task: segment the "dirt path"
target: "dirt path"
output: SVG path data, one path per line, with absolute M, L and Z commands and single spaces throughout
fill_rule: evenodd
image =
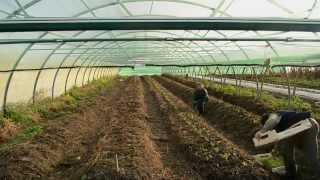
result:
M 121 89 L 122 93 L 114 103 L 109 105 L 114 107 L 110 115 L 110 122 L 108 125 L 108 129 L 104 137 L 100 139 L 98 146 L 100 149 L 100 156 L 96 162 L 95 166 L 91 169 L 87 175 L 88 179 L 106 179 L 106 177 L 112 179 L 171 179 L 171 174 L 162 162 L 160 153 L 158 152 L 154 143 L 151 137 L 149 126 L 147 124 L 147 118 L 144 103 L 143 88 L 141 80 L 138 78 L 131 78 L 126 82 L 126 86 Z
M 112 106 L 108 105 L 113 103 L 119 96 L 121 92 L 120 90 L 126 85 L 125 81 L 119 82 L 112 89 L 108 91 L 104 91 L 101 95 L 97 97 L 95 101 L 94 100 L 95 105 L 91 107 L 83 107 L 82 114 L 77 114 L 75 117 L 79 119 L 93 119 L 98 122 L 99 122 L 99 126 L 95 129 L 93 129 L 94 135 L 81 142 L 82 146 L 74 151 L 72 147 L 68 150 L 70 151 L 64 159 L 63 162 L 58 165 L 53 172 L 49 175 L 48 179 L 79 179 L 89 171 L 91 167 L 95 164 L 96 159 L 100 156 L 100 150 L 98 147 L 98 143 L 100 139 L 104 136 L 107 130 L 108 126 L 110 122 L 110 115 L 113 110 Z
M 150 87 L 144 79 L 144 94 L 145 106 L 147 114 L 147 122 L 151 130 L 152 139 L 155 143 L 156 147 L 155 148 L 159 153 L 165 169 L 167 169 L 170 173 L 172 177 L 168 179 L 202 179 L 198 173 L 193 170 L 193 169 L 183 156 L 181 152 L 179 152 L 177 145 L 168 127 L 168 120 L 162 114 L 159 108 L 159 104 L 150 91 Z

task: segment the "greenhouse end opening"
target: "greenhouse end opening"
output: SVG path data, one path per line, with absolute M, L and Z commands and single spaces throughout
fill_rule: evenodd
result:
M 123 179 L 258 180 L 320 180 L 320 167 L 318 143 L 320 112 L 320 5 L 318 0 L 291 1 L 282 0 L 159 0 L 1 0 L 0 5 L 0 179 L 14 180 L 27 179 L 79 179 L 83 180 L 104 179 Z

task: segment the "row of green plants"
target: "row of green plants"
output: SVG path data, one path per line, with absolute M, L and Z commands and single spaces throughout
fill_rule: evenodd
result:
M 303 99 L 297 96 L 292 97 L 290 104 L 288 104 L 288 100 L 286 96 L 284 96 L 265 91 L 262 92 L 260 97 L 258 99 L 256 96 L 255 89 L 242 87 L 240 89 L 234 86 L 225 84 L 223 86 L 215 84 L 206 80 L 201 81 L 210 89 L 225 94 L 233 96 L 240 96 L 244 98 L 249 98 L 265 106 L 267 111 L 287 110 L 287 109 L 299 111 L 312 111 L 315 118 L 320 120 L 320 110 L 318 107 L 314 106 L 312 102 Z
M 254 110 L 260 115 L 266 112 L 281 110 L 287 110 L 287 109 L 299 111 L 312 111 L 315 118 L 320 120 L 320 108 L 316 107 L 312 102 L 305 100 L 296 96 L 291 99 L 290 106 L 288 103 L 288 98 L 285 96 L 265 91 L 262 91 L 261 95 L 258 99 L 256 89 L 253 88 L 237 87 L 227 84 L 214 83 L 208 80 L 200 80 L 207 88 L 209 93 L 215 96 L 220 97 L 226 100 L 231 101 L 238 101 L 236 102 L 231 102 L 235 104 L 241 103 L 245 108 L 253 111 Z M 195 87 L 196 82 L 189 79 L 187 80 L 182 77 L 172 76 L 167 76 L 188 85 Z
M 215 84 L 206 80 L 201 81 L 210 89 L 214 89 L 216 91 L 224 93 L 224 94 L 233 95 L 243 96 L 247 98 L 253 98 L 257 100 L 259 102 L 263 103 L 272 110 L 286 109 L 289 108 L 297 110 L 311 110 L 311 106 L 310 103 L 304 101 L 300 98 L 296 96 L 297 97 L 293 97 L 290 105 L 289 107 L 287 97 L 275 96 L 271 93 L 269 92 L 263 91 L 260 97 L 258 99 L 256 96 L 255 89 L 249 88 L 240 87 L 240 91 L 239 88 L 232 85 L 224 84 L 223 86 Z
M 319 71 L 317 71 L 317 74 L 312 74 L 304 75 L 306 74 L 301 75 L 291 74 L 288 75 L 289 79 L 289 83 L 292 87 L 294 86 L 304 88 L 316 89 L 320 89 L 320 81 L 318 77 Z M 287 75 L 278 73 L 276 74 L 272 74 L 266 75 L 262 78 L 262 76 L 258 75 L 257 77 L 260 81 L 263 79 L 264 82 L 267 83 L 281 85 L 287 86 L 288 85 L 288 81 L 286 76 Z M 256 77 L 251 75 L 243 75 L 237 74 L 236 76 L 238 79 L 242 79 L 252 81 L 256 81 Z M 230 78 L 234 78 L 235 76 L 233 75 L 226 75 Z
M 289 81 L 291 86 L 293 86 L 305 88 L 316 89 L 320 89 L 320 83 L 319 79 L 300 78 L 294 78 Z M 282 77 L 273 76 L 275 77 L 270 76 L 270 77 L 265 78 L 265 82 L 270 83 L 284 85 L 288 85 L 288 83 L 286 79 Z
M 0 132 L 4 133 L 10 131 L 15 131 L 8 134 L 11 134 L 6 137 L 2 137 L 2 141 L 0 147 L 0 149 L 9 147 L 12 145 L 20 143 L 26 141 L 30 139 L 36 135 L 41 133 L 45 128 L 46 124 L 51 120 L 56 120 L 65 115 L 70 114 L 76 111 L 80 106 L 84 105 L 88 105 L 94 101 L 94 97 L 103 91 L 103 89 L 110 88 L 115 83 L 114 78 L 102 78 L 104 79 L 95 80 L 88 84 L 83 87 L 74 87 L 65 94 L 55 98 L 53 101 L 50 97 L 44 98 L 36 98 L 39 100 L 33 104 L 30 102 L 22 103 L 8 104 L 5 114 L 3 111 L 0 115 Z M 0 134 L 0 136 L 7 136 L 4 134 Z

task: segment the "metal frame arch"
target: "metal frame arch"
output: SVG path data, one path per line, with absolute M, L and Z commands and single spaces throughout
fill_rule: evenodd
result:
M 76 74 L 75 81 L 74 83 L 76 83 L 73 85 L 77 86 L 77 82 L 79 74 L 82 68 L 86 67 L 84 66 L 86 62 L 90 59 L 89 56 L 85 58 L 84 59 L 78 69 Z
M 97 67 L 95 67 L 95 69 L 93 73 L 93 80 L 95 80 L 99 78 L 99 70 L 103 68 L 102 67 L 105 63 L 105 61 L 101 61 Z
M 86 43 L 85 42 L 81 43 L 80 45 L 78 45 L 65 56 L 59 65 L 56 72 L 55 73 L 52 85 L 52 98 L 53 100 L 54 96 L 56 81 L 57 77 L 61 68 L 65 62 L 71 55 L 71 53 L 75 51 L 76 49 L 77 51 L 77 47 L 80 47 L 84 44 Z
M 165 32 L 161 31 L 142 31 L 145 32 L 153 32 L 164 33 L 172 35 L 179 37 L 183 37 L 174 33 Z M 195 35 L 202 37 L 199 34 L 191 32 L 185 30 L 184 32 L 190 33 L 194 35 Z M 229 62 L 230 61 L 229 57 L 225 55 L 225 52 L 222 52 L 222 53 L 226 58 Z M 218 48 L 219 47 L 215 45 L 215 44 L 211 42 L 209 43 L 215 46 L 213 47 L 215 47 L 222 51 L 220 48 Z M 195 44 L 199 46 L 201 46 L 198 43 L 192 41 L 191 43 Z M 211 56 L 214 61 L 216 61 L 214 57 L 211 54 L 209 55 L 209 53 L 207 53 L 208 55 Z M 138 17 L 136 16 L 132 16 L 132 15 L 129 17 Z M 201 47 L 201 49 L 207 52 L 206 50 L 205 50 Z M 178 17 L 176 16 L 169 16 L 172 17 Z M 149 13 L 149 17 L 150 15 L 152 13 Z M 162 17 L 164 16 L 160 15 L 158 15 Z M 216 12 L 215 10 L 214 12 Z M 139 16 L 141 16 L 140 14 Z M 138 32 L 137 30 L 136 32 Z
M 43 63 L 40 68 L 41 70 L 38 72 L 34 86 L 33 93 L 33 103 L 35 102 L 35 98 L 34 100 L 35 95 L 38 82 L 39 79 L 42 72 L 42 70 L 48 62 L 51 56 L 58 50 L 60 50 L 60 48 L 66 43 L 63 43 L 59 45 L 54 49 L 52 51 L 48 56 Z M 81 31 L 77 33 L 72 36 L 72 37 L 76 37 L 82 34 L 83 33 L 87 31 Z M 49 33 L 50 32 L 45 32 L 42 37 L 39 37 L 39 39 L 40 39 Z M 100 34 L 104 34 L 105 32 L 101 33 L 100 33 L 95 36 L 91 37 L 93 38 L 99 36 Z M 65 58 L 69 56 L 70 55 L 66 55 L 66 57 Z M 62 67 L 58 67 L 58 71 L 59 69 L 60 68 Z M 70 53 L 74 51 L 72 49 L 72 51 Z M 81 43 L 83 44 L 86 42 Z M 55 79 L 54 82 L 52 83 L 55 83 Z M 54 91 L 53 88 L 52 91 Z M 53 95 L 53 92 L 52 93 Z
M 124 3 L 128 3 L 127 2 L 122 0 L 123 1 L 117 0 L 117 1 L 118 2 L 113 5 L 119 4 L 120 4 L 120 5 L 127 13 L 131 18 L 133 16 L 131 12 L 125 7 Z M 93 8 L 91 8 L 89 7 L 85 1 L 85 0 L 80 1 L 85 5 L 88 11 L 95 17 L 97 17 L 95 13 L 94 14 L 94 10 L 97 10 Z M 199 5 L 199 4 L 191 2 L 180 0 L 176 0 L 175 3 L 180 1 L 188 4 L 195 5 Z M 145 0 L 139 1 L 135 0 L 131 0 L 131 2 L 143 2 L 147 0 Z M 110 32 L 111 37 L 115 37 L 111 31 Z M 161 1 L 171 1 L 169 0 L 158 0 Z M 120 43 L 116 43 L 120 48 L 122 47 L 118 44 Z M 210 57 L 215 61 L 215 60 L 211 55 Z M 127 53 L 126 51 L 127 56 L 129 57 L 127 58 L 130 58 L 128 54 Z M 107 6 L 103 7 L 100 8 L 102 8 L 109 7 Z M 152 4 L 154 1 L 155 0 L 152 0 Z M 151 9 L 150 12 L 149 14 L 151 14 Z M 201 55 L 200 57 L 203 59 Z M 211 8 L 208 9 L 212 10 Z M 224 13 L 226 12 L 221 12 Z M 196 44 L 198 45 L 197 42 Z M 129 0 L 128 2 L 130 2 Z M 192 43 L 194 43 L 193 41 Z
M 19 7 L 18 9 L 14 11 L 10 14 L 7 16 L 7 19 L 14 17 L 20 13 L 21 11 L 25 11 L 25 10 L 41 1 L 43 0 L 34 0 L 32 1 L 31 1 L 23 6 Z
M 191 5 L 199 7 L 206 9 L 207 9 L 213 12 L 217 10 L 216 9 L 212 7 L 197 3 L 183 0 L 122 0 L 121 3 L 123 4 L 137 2 L 169 2 L 185 4 Z M 79 12 L 79 13 L 74 15 L 73 17 L 77 17 L 91 12 L 96 10 L 105 8 L 113 6 L 120 5 L 119 1 L 117 2 L 112 2 L 105 4 L 100 5 L 85 11 Z M 226 16 L 226 17 L 230 17 L 232 16 L 223 11 L 218 10 L 218 12 Z
M 58 49 L 66 43 L 61 43 L 56 47 L 55 47 L 43 62 L 40 68 L 41 70 L 38 71 L 34 85 L 33 90 L 33 95 L 32 100 L 34 104 L 35 102 L 35 97 L 38 84 L 39 79 L 42 73 L 42 70 L 49 60 Z
M 90 10 L 90 12 L 93 17 L 97 17 L 93 10 L 91 10 L 93 9 L 89 7 L 85 0 L 81 0 L 81 1 L 87 9 L 89 12 Z M 120 5 L 126 12 L 129 16 L 132 16 L 131 12 L 130 12 L 122 2 L 123 1 L 117 0 L 117 3 L 121 4 Z M 102 34 L 109 34 L 111 38 L 114 38 L 114 36 L 112 32 L 113 31 L 104 31 L 107 32 Z M 126 54 L 128 58 L 130 58 L 126 51 L 125 50 L 125 54 Z M 118 47 L 122 49 L 122 47 L 118 45 Z M 117 44 L 118 44 L 118 42 L 114 42 Z
M 90 59 L 90 55 L 89 57 L 88 55 L 84 61 L 80 66 L 76 74 L 75 80 L 75 84 L 73 85 L 76 85 L 77 81 L 77 79 L 79 72 L 84 64 L 83 63 L 85 63 L 86 60 Z M 73 65 L 75 65 L 83 56 L 84 55 L 80 55 L 78 59 L 75 60 L 77 61 L 74 61 Z M 105 43 L 103 42 L 99 42 L 97 43 L 92 47 L 95 47 L 99 45 Z M 66 81 L 67 82 L 69 78 L 69 75 L 71 71 L 71 69 L 70 69 L 67 76 Z M 113 43 L 109 43 L 104 46 L 103 47 L 103 48 L 108 46 L 109 45 Z M 92 49 L 88 48 L 84 51 L 87 52 Z M 67 90 L 66 89 L 66 85 L 65 88 L 65 94 Z M 105 34 L 105 32 L 101 33 L 104 34 Z M 100 50 L 99 48 L 98 50 Z
M 174 33 L 172 33 L 161 31 L 131 31 L 129 32 L 120 33 L 116 36 L 120 36 L 129 34 L 133 33 L 146 32 L 155 32 L 159 33 L 168 34 L 178 37 L 183 37 Z M 186 45 L 181 42 L 179 42 L 183 44 L 182 45 L 187 46 L 185 47 L 191 50 L 193 50 L 192 48 L 187 45 Z M 199 46 L 198 44 L 192 41 L 190 42 L 194 44 L 198 46 Z M 201 58 L 202 60 L 203 58 L 199 53 L 195 53 L 198 54 Z M 216 61 L 213 57 L 211 58 L 215 61 Z M 205 51 L 201 46 L 200 48 Z M 154 37 L 152 36 L 147 36 L 150 37 Z
M 94 64 L 95 63 L 98 61 L 99 61 L 99 57 L 97 55 L 96 57 L 89 59 L 89 63 L 88 64 L 85 68 L 85 70 L 83 74 L 82 81 L 82 86 L 86 85 L 85 84 L 85 77 L 89 68 L 90 70 Z M 89 79 L 89 76 L 88 77 Z M 87 82 L 88 84 L 88 81 Z
M 70 75 L 72 69 L 69 69 L 66 79 L 65 86 L 65 94 L 66 92 L 67 82 Z M 76 49 L 78 48 L 76 47 L 70 51 L 63 60 L 63 61 L 67 60 L 65 59 L 70 56 L 74 50 L 78 50 Z M 80 58 L 81 60 L 82 56 L 83 55 L 79 55 L 75 60 L 73 63 L 73 65 L 77 63 Z M 107 32 L 103 32 L 101 33 L 100 33 L 92 37 L 93 38 L 94 38 L 106 33 Z M 105 42 L 98 42 L 93 46 L 95 47 L 100 44 Z M 82 42 L 84 43 L 81 43 L 78 47 L 80 47 L 86 43 L 87 42 Z M 75 36 L 75 37 L 85 32 L 86 31 L 81 31 L 80 33 Z M 85 52 L 87 52 L 91 49 L 89 48 L 85 48 Z M 57 72 L 57 74 L 60 67 L 61 69 L 61 64 L 58 68 Z M 53 83 L 54 85 L 55 81 L 55 79 Z M 52 94 L 52 99 L 54 97 Z M 51 86 L 53 87 L 55 85 Z M 52 89 L 53 92 L 54 90 Z M 53 94 L 54 92 L 51 93 Z
M 114 49 L 111 49 L 109 50 L 104 51 L 104 54 L 110 53 L 108 54 L 114 54 L 110 52 L 114 51 Z M 125 44 L 131 43 L 133 42 L 123 42 L 121 43 L 122 45 L 124 44 L 127 45 Z M 161 43 L 157 42 L 152 43 L 155 44 L 163 45 Z M 109 44 L 110 46 L 108 47 L 112 47 L 110 48 L 114 47 L 114 44 Z M 167 43 L 165 44 L 172 45 L 172 43 L 165 42 Z M 128 45 L 124 47 L 129 47 L 129 45 Z M 171 54 L 171 51 L 167 51 L 170 52 Z M 162 47 L 164 46 L 160 46 Z M 157 48 L 156 46 L 155 48 Z M 173 47 L 174 49 L 174 46 Z
M 226 59 L 228 61 L 230 61 L 230 58 L 229 57 L 221 48 L 211 41 L 208 41 L 209 43 L 213 45 L 213 47 L 217 48 Z M 206 36 L 200 36 L 199 34 L 189 31 L 185 31 L 191 33 L 199 37 L 206 37 L 207 35 L 206 33 Z
M 309 12 L 309 13 L 306 18 L 309 19 L 309 18 L 312 14 L 318 3 L 318 0 L 314 0 L 314 2 Z
M 101 57 L 101 58 L 95 61 L 94 64 L 90 69 L 88 76 L 87 83 L 88 83 L 92 80 L 94 80 L 94 76 L 92 77 L 93 79 L 90 79 L 90 78 L 92 74 L 93 69 L 102 64 L 103 61 L 105 60 L 104 57 Z
M 239 45 L 237 44 L 239 43 L 234 42 L 230 42 L 232 43 L 238 47 L 239 49 L 244 55 L 247 59 L 248 60 L 250 60 L 250 58 L 243 48 Z M 228 38 L 228 36 L 223 33 L 219 31 L 214 31 L 217 32 L 219 34 L 221 34 L 224 38 Z
M 190 52 L 189 53 L 185 52 L 183 53 L 188 55 L 188 56 L 185 57 L 187 60 L 189 55 L 189 57 L 191 61 L 192 60 L 194 59 L 194 55 Z M 173 48 L 175 48 L 175 43 L 178 43 L 180 42 L 174 42 L 174 43 L 172 42 L 166 42 L 166 44 L 168 44 L 172 45 L 173 43 Z M 184 46 L 186 47 L 184 48 L 190 48 L 186 46 L 187 45 L 182 44 Z M 198 54 L 198 56 L 202 58 L 200 54 L 196 53 L 194 54 Z M 169 52 L 171 53 L 171 51 L 166 51 Z M 174 55 L 173 57 L 175 57 Z M 181 44 L 181 41 L 180 43 Z
M 66 79 L 65 88 L 65 94 L 67 91 L 67 82 L 68 82 L 71 71 L 71 69 L 69 69 Z M 82 55 L 80 55 L 73 63 L 74 66 L 79 60 L 80 59 L 84 56 Z M 105 43 L 103 42 L 98 42 L 92 47 L 95 47 L 99 45 Z M 86 48 L 84 52 L 88 52 L 90 49 L 91 48 Z M 77 76 L 79 72 L 77 72 L 76 78 Z M 100 33 L 103 34 L 105 33 Z M 80 67 L 79 70 L 81 69 Z M 103 47 L 105 47 L 104 45 Z
M 65 83 L 65 87 L 64 90 L 65 88 L 65 93 L 67 93 L 67 88 L 69 79 L 71 72 L 71 71 L 74 69 L 70 68 L 67 74 Z M 76 62 L 78 62 L 78 60 L 79 60 L 84 57 L 80 57 L 82 58 L 77 59 L 74 61 L 72 66 L 75 66 Z
M 178 42 L 163 42 L 166 44 L 172 45 L 173 44 L 173 49 L 174 47 L 174 45 L 176 45 L 172 43 L 176 43 Z M 129 42 L 123 42 L 120 44 L 131 43 Z M 156 43 L 161 45 L 161 43 L 155 42 L 153 43 Z M 112 51 L 105 51 L 110 53 Z M 111 47 L 113 47 L 112 45 Z M 127 45 L 126 47 L 128 47 Z M 150 36 L 149 35 L 149 37 L 150 37 Z M 162 47 L 163 47 L 163 46 L 162 45 Z M 186 46 L 186 48 L 187 48 L 187 47 Z
M 4 96 L 3 100 L 2 107 L 4 111 L 4 114 L 6 114 L 7 97 L 11 83 L 11 81 L 16 69 L 19 65 L 25 55 L 34 44 L 32 43 L 28 45 L 20 55 L 13 66 L 12 67 L 12 71 L 10 73 L 8 78 L 6 82 Z M 37 38 L 41 38 L 47 34 L 48 33 L 44 33 L 42 34 Z

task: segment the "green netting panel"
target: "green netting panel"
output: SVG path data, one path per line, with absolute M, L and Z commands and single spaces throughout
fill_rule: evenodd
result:
M 133 69 L 131 68 L 121 68 L 120 73 L 119 71 L 119 75 L 124 76 L 141 75 L 161 75 L 161 67 L 137 67 Z

